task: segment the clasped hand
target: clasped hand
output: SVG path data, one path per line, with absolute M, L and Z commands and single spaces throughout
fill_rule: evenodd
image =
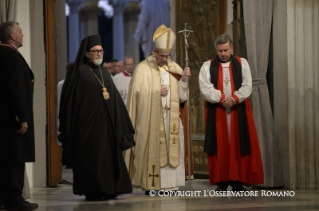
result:
M 23 122 L 22 124 L 21 122 L 21 128 L 18 130 L 16 132 L 21 135 L 25 134 L 28 128 L 28 126 L 27 122 Z
M 226 97 L 222 102 L 222 104 L 226 109 L 231 108 L 234 104 L 234 102 L 232 98 L 230 97 Z
M 162 86 L 161 89 L 161 95 L 165 97 L 166 96 L 167 96 L 169 89 L 169 87 L 167 86 Z

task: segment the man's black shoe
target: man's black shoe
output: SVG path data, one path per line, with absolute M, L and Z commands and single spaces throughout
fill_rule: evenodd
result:
M 227 191 L 227 188 L 219 186 L 218 185 L 215 191 Z
M 0 201 L 0 210 L 3 209 L 5 209 L 4 203 L 1 199 Z
M 25 201 L 23 202 L 22 202 L 16 205 L 11 207 L 6 207 L 6 209 L 5 207 L 6 211 L 30 211 L 34 210 L 38 208 L 38 205 L 34 203 L 30 203 L 26 201 Z
M 104 197 L 105 200 L 110 199 L 116 199 L 117 197 L 117 195 L 109 194 L 105 194 Z
M 240 186 L 236 186 L 232 187 L 232 191 L 247 191 L 246 187 L 245 189 L 241 184 Z
M 100 201 L 105 199 L 105 197 L 103 196 L 93 196 L 87 195 L 86 197 L 85 195 L 85 200 L 88 201 Z
M 114 199 L 118 196 L 115 194 L 99 194 L 97 195 L 86 195 L 85 198 L 86 201 L 99 201 L 111 199 Z
M 24 201 L 24 203 L 34 207 L 35 209 L 38 208 L 38 204 L 34 203 L 31 203 L 27 201 Z
M 145 191 L 145 195 L 149 195 L 150 191 Z

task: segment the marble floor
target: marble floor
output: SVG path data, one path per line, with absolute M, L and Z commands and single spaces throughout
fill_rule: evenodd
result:
M 215 186 L 209 186 L 209 181 L 205 179 L 196 179 L 191 181 L 191 191 L 188 185 L 188 180 L 185 187 L 180 187 L 180 192 L 175 195 L 169 196 L 170 192 L 158 192 L 154 197 L 145 195 L 140 189 L 134 189 L 133 194 L 121 195 L 116 200 L 96 201 L 98 202 L 86 201 L 84 196 L 73 195 L 72 190 L 72 185 L 67 182 L 59 184 L 57 188 L 32 188 L 30 202 L 34 202 L 39 204 L 37 211 L 92 211 L 115 210 L 122 210 L 126 211 L 131 210 L 141 211 L 160 210 L 171 210 L 175 211 L 184 210 L 191 210 L 195 211 L 202 210 L 221 210 L 225 211 L 230 210 L 266 211 L 270 210 L 273 211 L 278 210 L 282 211 L 287 210 L 296 210 L 319 211 L 319 190 L 301 190 L 291 191 L 283 189 L 267 189 L 265 190 L 248 188 L 250 196 L 226 196 L 217 196 L 214 192 Z M 67 173 L 63 176 L 65 180 L 72 181 L 71 171 L 66 170 Z M 289 196 L 278 197 L 274 194 L 289 194 Z

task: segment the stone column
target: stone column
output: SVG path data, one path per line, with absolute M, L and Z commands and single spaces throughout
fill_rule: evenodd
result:
M 88 36 L 93 35 L 97 35 L 99 34 L 98 21 L 98 15 L 99 13 L 102 9 L 98 7 L 98 1 L 94 1 L 86 0 L 80 5 L 79 10 L 80 17 L 81 23 L 81 40 Z
M 123 10 L 127 0 L 113 0 L 114 13 L 113 20 L 113 58 L 115 59 L 122 60 L 124 57 L 124 29 L 123 14 Z
M 281 1 L 274 1 L 273 28 L 273 51 L 274 95 L 274 123 L 275 137 L 279 145 L 280 158 L 283 166 L 284 178 L 284 187 L 291 189 L 319 189 L 319 183 L 319 120 L 319 44 L 318 40 L 319 34 L 319 1 L 315 0 L 283 0 Z
M 124 38 L 124 43 L 127 43 L 124 47 L 124 55 L 128 55 L 132 56 L 135 60 L 135 64 L 136 63 L 141 60 L 140 59 L 139 51 L 139 47 L 138 43 L 136 43 L 134 36 L 135 31 L 137 27 L 138 20 L 138 16 L 140 12 L 139 2 L 130 2 L 124 6 L 124 34 L 126 35 Z
M 68 0 L 68 4 L 70 9 L 70 11 L 68 19 L 68 45 L 69 49 L 68 54 L 69 54 L 68 59 L 69 62 L 74 62 L 76 58 L 76 56 L 80 43 L 80 37 L 79 30 L 80 32 L 79 25 L 79 19 L 78 8 L 81 2 L 81 0 Z
M 171 27 L 170 27 L 174 32 L 178 38 L 178 32 L 176 30 L 176 0 L 171 0 L 170 3 L 170 21 Z M 174 61 L 176 61 L 176 42 L 175 45 L 174 44 L 173 48 L 170 53 L 171 55 L 171 59 Z M 179 61 L 176 62 L 179 63 Z

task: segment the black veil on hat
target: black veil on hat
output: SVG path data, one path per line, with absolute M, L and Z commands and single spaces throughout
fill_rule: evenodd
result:
M 86 52 L 90 50 L 93 47 L 97 45 L 102 45 L 101 43 L 101 39 L 99 35 L 91 35 L 91 36 L 84 38 L 81 42 L 74 65 L 73 70 L 75 70 L 75 71 L 87 60 L 86 56 Z
M 74 124 L 75 118 L 71 118 L 75 116 L 71 113 L 75 111 L 74 106 L 75 100 L 74 96 L 77 71 L 80 66 L 87 61 L 86 54 L 91 48 L 97 45 L 101 45 L 101 39 L 99 35 L 92 35 L 83 39 L 78 50 L 77 56 L 72 69 L 68 71 L 62 88 L 59 117 L 60 121 L 59 130 L 61 133 L 61 142 L 67 146 L 66 149 L 63 146 L 63 150 L 69 150 L 72 144 Z

